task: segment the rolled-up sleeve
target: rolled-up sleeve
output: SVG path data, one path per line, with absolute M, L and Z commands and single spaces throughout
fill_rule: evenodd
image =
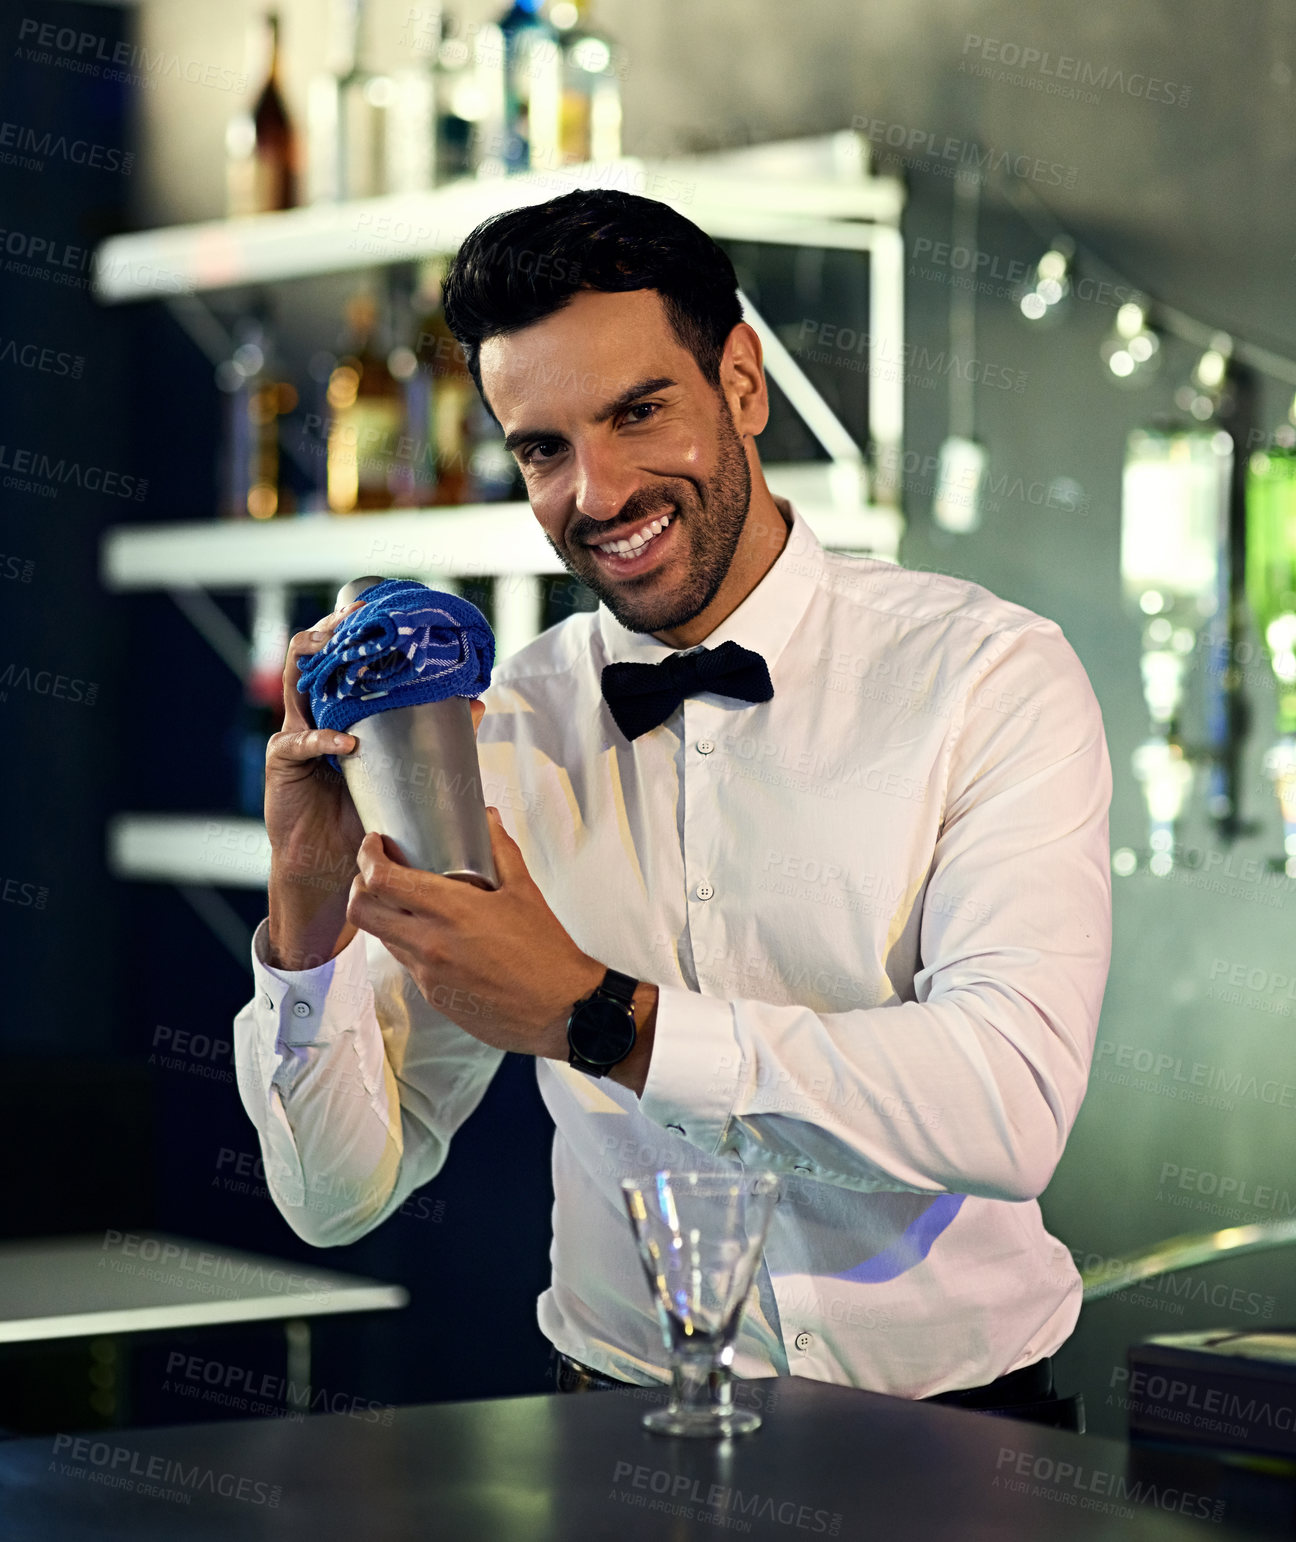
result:
M 1055 624 L 1037 617 L 1030 625 L 988 641 L 951 720 L 940 826 L 920 903 L 919 963 L 909 999 L 830 1014 L 797 1005 L 713 998 L 674 987 L 660 989 L 653 1053 L 640 1108 L 708 1152 L 854 1189 L 961 1193 L 1008 1200 L 1033 1199 L 1048 1184 L 1084 1097 L 1110 958 L 1111 908 L 1108 827 L 1111 772 L 1101 713 L 1082 665 Z M 867 830 L 843 838 L 867 843 Z

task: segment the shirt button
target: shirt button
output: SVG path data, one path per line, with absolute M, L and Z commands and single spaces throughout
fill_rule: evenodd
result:
M 798 1175 L 809 1176 L 812 1172 L 812 1168 L 805 1164 L 797 1164 L 794 1170 Z
M 683 1137 L 686 1133 L 685 1128 L 678 1124 L 668 1124 L 665 1128 Z
M 715 891 L 712 885 L 706 881 L 698 884 L 695 890 L 695 894 L 698 899 L 705 901 L 713 897 Z
M 274 1005 L 273 999 L 268 992 L 264 992 L 261 999 L 263 1006 L 269 1009 L 273 1009 Z
M 707 739 L 698 740 L 696 747 L 699 753 L 703 755 L 709 755 L 714 751 L 715 747 L 714 742 Z
M 795 1347 L 800 1351 L 805 1352 L 813 1345 L 813 1335 L 808 1332 L 803 1331 L 797 1335 L 794 1341 Z
M 298 1001 L 293 1005 L 293 1014 L 300 1018 L 304 1018 L 310 1015 L 312 1009 L 306 1002 Z

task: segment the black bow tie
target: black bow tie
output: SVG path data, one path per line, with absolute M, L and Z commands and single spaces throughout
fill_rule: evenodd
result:
M 753 702 L 769 701 L 774 693 L 767 665 L 761 655 L 730 640 L 714 648 L 670 655 L 658 663 L 618 662 L 604 666 L 601 678 L 604 698 L 618 727 L 629 741 L 662 723 L 686 697 L 709 691 Z

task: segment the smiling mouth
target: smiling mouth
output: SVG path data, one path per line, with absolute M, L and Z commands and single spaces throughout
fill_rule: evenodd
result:
M 635 556 L 649 547 L 659 534 L 671 524 L 675 516 L 671 513 L 646 522 L 626 537 L 617 538 L 611 541 L 586 543 L 589 548 L 610 555 L 622 557 Z
M 591 558 L 605 577 L 611 580 L 637 579 L 660 570 L 670 562 L 676 539 L 674 528 L 677 522 L 674 515 L 652 521 L 649 527 L 656 526 L 658 532 L 626 549 L 626 542 L 601 543 L 587 547 Z M 603 550 L 610 545 L 613 550 Z

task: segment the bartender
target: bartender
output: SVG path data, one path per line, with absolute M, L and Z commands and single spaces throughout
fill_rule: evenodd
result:
M 267 746 L 266 823 L 273 853 L 267 915 L 253 937 L 254 995 L 235 1020 L 238 1087 L 259 1136 L 274 1201 L 298 1235 L 319 1247 L 351 1243 L 381 1224 L 432 1179 L 507 1051 L 533 1056 L 553 1124 L 553 1281 L 537 1303 L 563 1390 L 667 1381 L 666 1355 L 619 1191 L 619 1180 L 659 1168 L 779 1173 L 783 1190 L 734 1352 L 738 1377 L 795 1376 L 1062 1423 L 1075 1422 L 1070 1403 L 1055 1396 L 1050 1357 L 1074 1329 L 1081 1285 L 1068 1249 L 1044 1229 L 1039 1206 L 1083 1099 L 1110 956 L 1109 761 L 1099 709 L 1085 672 L 1057 625 L 970 582 L 825 551 L 797 509 L 766 486 L 756 443 L 770 412 L 759 339 L 743 318 L 731 261 L 696 225 L 658 201 L 596 189 L 488 219 L 462 245 L 444 286 L 445 317 L 524 477 L 533 514 L 564 567 L 599 599 L 505 660 L 473 710 L 500 888 L 494 892 L 403 866 L 362 828 L 342 781 L 324 762 L 356 741 L 312 724 L 297 663 L 324 646 L 351 606 L 291 639 L 283 727 Z

